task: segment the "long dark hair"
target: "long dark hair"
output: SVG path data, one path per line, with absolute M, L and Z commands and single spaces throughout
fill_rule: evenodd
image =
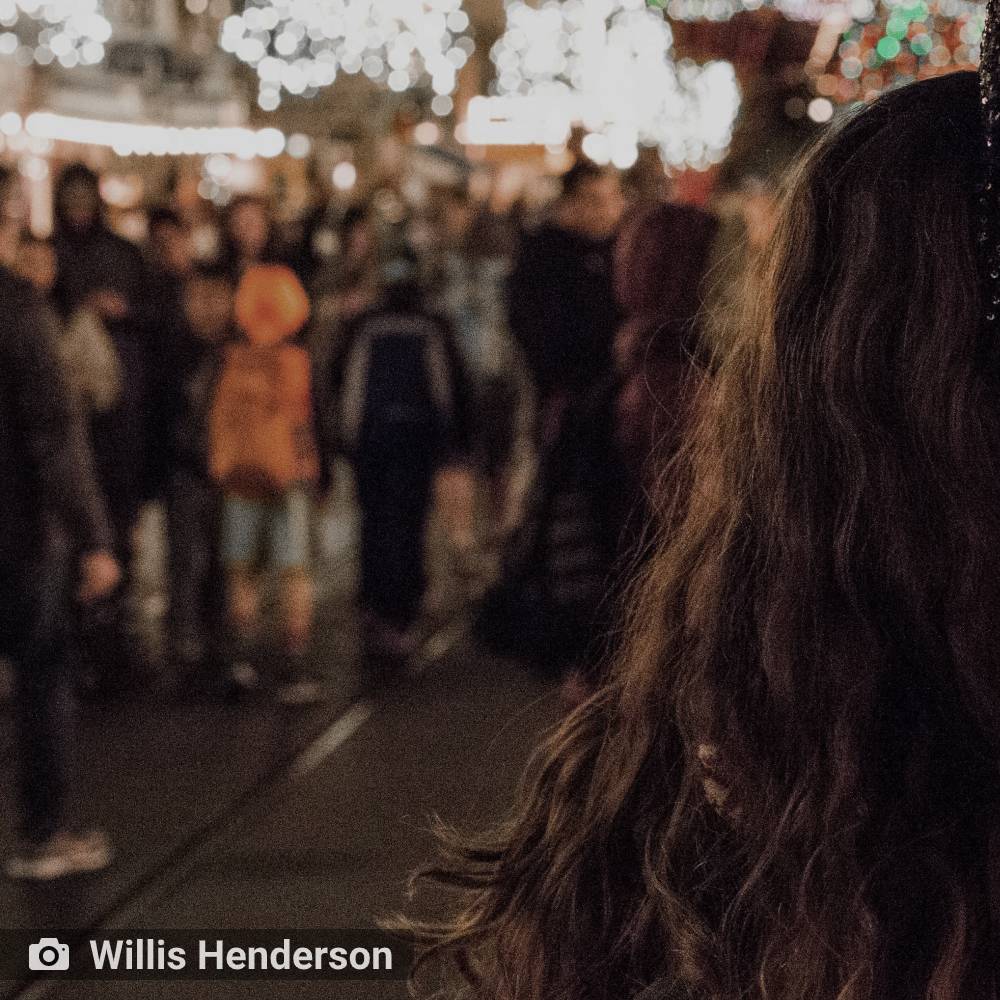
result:
M 850 120 L 812 153 L 791 186 L 770 261 L 729 352 L 701 392 L 699 422 L 684 457 L 691 486 L 663 518 L 674 518 L 632 613 L 631 641 L 610 684 L 568 719 L 538 754 L 514 817 L 499 834 L 475 845 L 450 836 L 451 856 L 433 875 L 459 893 L 458 915 L 441 927 L 418 927 L 432 959 L 446 959 L 476 1000 L 623 1000 L 660 978 L 676 996 L 735 1000 L 996 1000 L 1000 887 L 1000 428 L 998 347 L 984 336 L 977 269 L 975 200 L 981 135 L 975 76 L 961 73 L 893 92 Z

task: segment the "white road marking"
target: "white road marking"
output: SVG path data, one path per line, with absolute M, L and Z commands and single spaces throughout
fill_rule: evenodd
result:
M 291 773 L 294 780 L 299 780 L 313 773 L 339 749 L 351 739 L 371 718 L 374 712 L 374 704 L 366 699 L 356 703 L 341 716 L 299 756 L 292 766 Z

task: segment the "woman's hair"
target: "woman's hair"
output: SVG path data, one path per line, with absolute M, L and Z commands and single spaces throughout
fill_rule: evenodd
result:
M 890 92 L 815 148 L 792 183 L 769 262 L 731 348 L 701 391 L 699 420 L 683 459 L 687 488 L 663 516 L 663 542 L 632 611 L 630 643 L 609 685 L 568 719 L 537 755 L 516 814 L 499 834 L 473 846 L 451 835 L 450 859 L 431 875 L 459 893 L 458 915 L 443 926 L 417 928 L 431 960 L 443 959 L 469 987 L 450 993 L 485 1000 L 624 1000 L 661 978 L 665 995 L 723 1000 L 989 1000 L 999 997 L 1000 839 L 1000 346 L 985 339 L 978 280 L 976 190 L 981 134 L 976 76 L 961 73 Z M 711 762 L 711 797 L 700 758 Z

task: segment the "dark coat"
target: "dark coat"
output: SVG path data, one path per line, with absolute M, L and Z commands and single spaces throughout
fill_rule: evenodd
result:
M 115 520 L 127 522 L 153 491 L 149 450 L 151 417 L 154 413 L 152 380 L 155 355 L 149 340 L 154 301 L 140 248 L 113 233 L 99 217 L 92 226 L 82 231 L 72 228 L 59 212 L 60 196 L 57 191 L 56 229 L 53 242 L 57 258 L 58 273 L 54 296 L 58 308 L 67 318 L 95 292 L 104 290 L 117 293 L 128 303 L 128 316 L 106 324 L 118 353 L 122 374 L 122 396 L 115 410 L 95 417 L 92 438 L 98 473 L 110 506 L 120 514 Z
M 32 289 L 5 269 L 0 269 L 0 297 L 5 305 L 5 320 L 0 330 L 0 512 L 0 556 L 8 579 L 12 567 L 28 567 L 42 550 L 49 518 L 54 515 L 62 522 L 73 540 L 83 551 L 111 547 L 110 530 L 100 491 L 74 449 L 71 398 L 43 325 L 39 302 Z
M 384 300 L 382 304 L 359 315 L 347 325 L 331 369 L 330 394 L 336 409 L 334 434 L 343 450 L 352 455 L 362 444 L 361 438 L 380 431 L 368 425 L 368 394 L 375 353 L 372 348 L 380 339 L 396 334 L 411 338 L 418 343 L 425 362 L 433 367 L 437 360 L 444 367 L 437 385 L 440 396 L 428 384 L 427 408 L 436 427 L 433 444 L 436 464 L 443 465 L 467 461 L 471 453 L 473 435 L 472 388 L 453 329 L 447 320 L 425 309 L 421 302 L 402 297 Z M 379 373 L 382 387 L 392 387 L 402 397 L 422 373 L 412 370 Z
M 555 395 L 567 392 L 586 391 L 601 383 L 612 369 L 612 343 L 622 315 L 615 299 L 612 275 L 614 239 L 596 241 L 554 225 L 546 225 L 525 237 L 522 250 L 509 284 L 509 316 L 512 333 L 522 347 L 543 405 Z

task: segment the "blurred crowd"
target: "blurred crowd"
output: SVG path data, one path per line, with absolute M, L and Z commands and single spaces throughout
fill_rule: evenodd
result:
M 403 666 L 416 650 L 427 583 L 425 534 L 432 510 L 439 510 L 458 572 L 471 583 L 482 640 L 557 673 L 571 702 L 593 686 L 614 633 L 619 583 L 642 555 L 652 496 L 678 442 L 698 367 L 711 364 L 711 313 L 725 307 L 751 248 L 767 242 L 774 201 L 763 186 L 736 193 L 718 214 L 670 202 L 665 189 L 628 187 L 618 173 L 581 160 L 561 178 L 556 197 L 536 211 L 501 210 L 463 183 L 442 188 L 422 213 L 385 212 L 375 200 L 336 213 L 334 249 L 318 253 L 317 226 L 331 216 L 325 205 L 295 226 L 280 226 L 266 197 L 237 196 L 218 216 L 211 252 L 198 252 L 190 221 L 172 205 L 148 210 L 142 246 L 123 238 L 109 222 L 98 175 L 81 164 L 64 169 L 55 188 L 52 237 L 31 235 L 18 175 L 0 173 L 0 277 L 8 319 L 0 355 L 3 404 L 0 481 L 8 516 L 0 533 L 6 648 L 15 680 L 25 842 L 7 868 L 14 877 L 49 878 L 106 865 L 110 848 L 100 834 L 70 835 L 64 810 L 73 692 L 113 698 L 168 673 L 180 694 L 232 698 L 265 685 L 289 706 L 324 698 L 322 674 L 313 668 L 315 514 L 334 491 L 336 465 L 353 469 L 360 555 L 359 605 L 366 653 L 377 662 Z M 152 502 L 165 509 L 169 595 L 163 663 L 154 661 L 134 618 L 135 541 L 141 513 Z M 278 583 L 280 628 L 274 644 L 261 624 L 261 586 L 270 577 Z

